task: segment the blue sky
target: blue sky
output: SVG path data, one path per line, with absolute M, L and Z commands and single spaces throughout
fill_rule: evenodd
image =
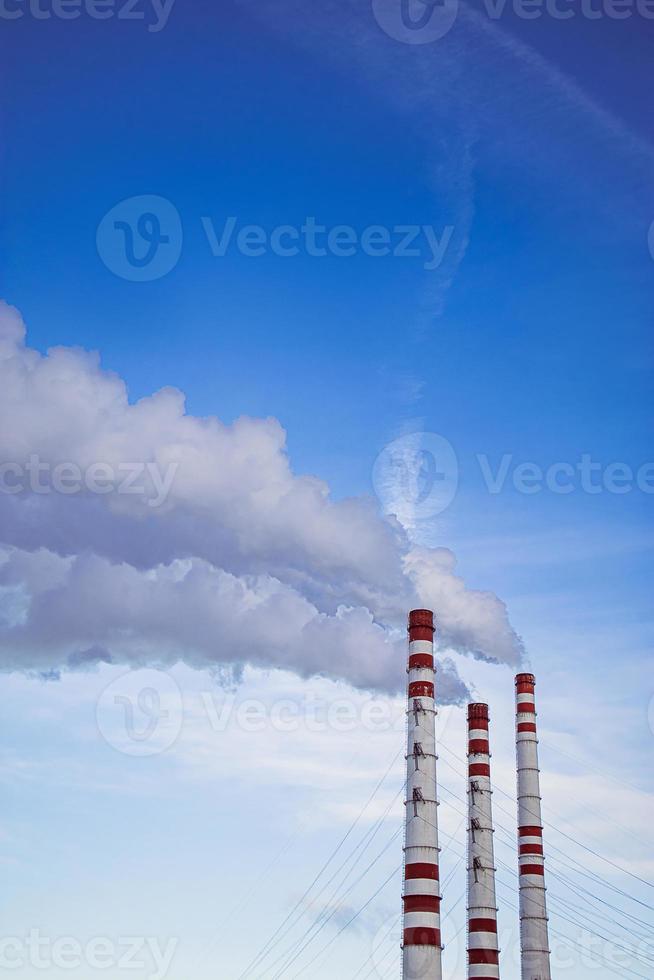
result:
M 511 646 L 518 634 L 539 680 L 545 774 L 557 825 L 576 836 L 588 816 L 572 799 L 573 789 L 610 817 L 593 825 L 594 846 L 614 862 L 650 879 L 654 868 L 643 845 L 651 803 L 651 610 L 652 406 L 654 259 L 647 242 L 654 215 L 651 73 L 652 21 L 639 16 L 522 19 L 509 9 L 495 21 L 480 4 L 463 4 L 451 31 L 432 44 L 407 45 L 383 32 L 369 2 L 177 2 L 162 30 L 152 33 L 143 21 L 22 18 L 2 24 L 2 294 L 27 324 L 27 346 L 43 353 L 57 345 L 99 351 L 102 369 L 125 381 L 131 406 L 164 387 L 182 390 L 190 417 L 277 419 L 285 431 L 291 471 L 325 480 L 336 503 L 365 497 L 376 512 L 390 509 L 372 474 L 379 454 L 399 437 L 442 435 L 457 455 L 459 489 L 447 508 L 404 523 L 402 545 L 386 542 L 380 517 L 356 517 L 379 552 L 353 555 L 348 516 L 293 554 L 295 527 L 275 516 L 245 544 L 238 492 L 214 498 L 186 467 L 174 516 L 132 524 L 119 507 L 97 522 L 83 500 L 43 501 L 44 520 L 2 512 L 2 547 L 118 563 L 144 574 L 160 562 L 202 560 L 235 576 L 275 574 L 294 610 L 301 601 L 332 617 L 337 602 L 368 609 L 393 642 L 402 620 L 386 596 L 396 577 L 394 548 L 451 549 L 467 589 L 492 592 L 506 604 L 513 633 L 492 667 L 468 654 L 486 652 L 476 620 L 457 633 L 446 618 L 444 652 L 475 696 L 491 701 L 503 787 L 511 793 Z M 2 636 L 6 686 L 4 852 L 6 936 L 41 927 L 49 936 L 160 936 L 180 939 L 169 980 L 236 978 L 301 895 L 400 748 L 403 730 L 303 733 L 212 731 L 201 694 L 224 697 L 213 663 L 248 661 L 220 646 L 239 631 L 218 632 L 213 654 L 185 653 L 189 630 L 159 656 L 153 613 L 144 606 L 129 624 L 135 643 L 117 652 L 98 626 L 120 603 L 71 622 L 45 610 L 28 637 Z M 231 215 L 243 226 L 349 225 L 359 237 L 368 227 L 426 226 L 449 243 L 436 270 L 422 235 L 419 256 L 345 256 L 211 254 L 205 222 L 220 230 Z M 180 737 L 163 753 L 134 760 L 100 737 L 95 702 L 126 666 L 149 666 L 167 664 L 187 705 Z M 99 224 L 112 207 L 142 194 L 165 198 L 178 212 L 184 232 L 179 259 L 167 276 L 132 282 L 108 269 L 95 245 Z M 400 710 L 392 682 L 357 667 L 303 666 L 290 630 L 273 658 L 263 648 L 238 682 L 239 699 L 366 698 L 366 686 Z M 58 370 L 56 405 L 44 386 L 2 409 L 12 421 L 1 444 L 5 462 L 34 447 L 56 462 L 102 445 L 103 411 L 89 412 L 89 431 L 65 443 L 66 424 L 52 423 L 68 396 L 109 383 L 83 367 Z M 576 471 L 571 492 L 521 492 L 513 477 L 521 464 L 577 466 L 586 453 L 602 479 L 615 463 L 630 467 L 629 492 L 586 492 Z M 316 977 L 353 974 L 400 903 L 392 883 L 336 941 Z M 116 422 L 126 459 L 183 439 L 183 424 L 154 408 L 151 423 Z M 87 648 L 101 647 L 113 661 L 47 683 L 34 675 Z M 230 462 L 265 485 L 272 451 L 255 425 L 249 445 Z M 401 758 L 384 784 L 382 809 L 364 815 L 363 829 L 392 803 L 379 834 L 380 849 L 402 818 L 393 798 L 401 779 Z M 401 860 L 398 842 L 348 900 L 354 910 L 365 903 Z M 651 890 L 600 861 L 597 872 L 651 905 Z M 462 756 L 463 712 L 452 706 L 443 739 Z M 16 577 L 3 580 L 3 620 L 16 627 L 16 586 Z M 255 892 L 203 958 L 217 928 L 252 888 Z M 90 565 L 78 581 L 113 583 L 111 568 Z M 62 597 L 67 610 L 87 601 L 70 580 Z M 575 977 L 608 976 L 577 960 L 569 968 Z M 487 484 L 505 459 L 507 476 L 497 494 Z M 259 885 L 258 876 L 292 835 L 288 849 Z M 452 900 L 464 885 L 453 858 Z M 456 792 L 464 792 L 445 764 L 441 777 Z M 454 810 L 444 823 L 463 842 Z M 131 577 L 120 596 L 148 587 Z M 384 568 L 374 586 L 360 569 Z M 80 410 L 60 416 L 83 428 Z M 551 841 L 583 859 L 566 838 Z

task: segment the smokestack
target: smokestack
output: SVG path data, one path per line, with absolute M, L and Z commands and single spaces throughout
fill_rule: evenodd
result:
M 442 980 L 442 953 L 440 923 L 439 849 L 437 823 L 437 793 L 435 735 L 435 674 L 433 652 L 433 612 L 419 608 L 410 612 L 408 625 L 409 641 L 407 727 L 407 771 L 405 816 L 403 919 L 403 980 Z
M 488 704 L 468 704 L 468 948 L 468 980 L 499 980 L 499 962 L 492 809 L 492 794 L 490 773 L 489 719 Z
M 545 881 L 544 876 L 543 830 L 542 823 L 535 699 L 535 676 L 529 673 L 523 673 L 516 676 L 516 737 L 519 855 L 520 911 L 522 980 L 551 980 Z

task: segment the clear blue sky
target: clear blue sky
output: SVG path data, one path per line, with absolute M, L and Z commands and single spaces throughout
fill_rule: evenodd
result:
M 654 218 L 652 19 L 521 19 L 509 10 L 495 22 L 479 3 L 464 5 L 447 36 L 427 45 L 406 45 L 383 32 L 369 3 L 176 0 L 164 29 L 150 33 L 143 21 L 39 20 L 30 15 L 2 23 L 2 166 L 1 293 L 27 324 L 29 346 L 43 352 L 55 345 L 98 350 L 103 368 L 125 380 L 132 403 L 167 385 L 183 390 L 193 416 L 277 418 L 286 431 L 292 470 L 326 480 L 334 500 L 375 495 L 373 463 L 387 444 L 406 433 L 437 433 L 451 442 L 459 464 L 459 489 L 449 508 L 407 528 L 413 544 L 450 548 L 468 587 L 498 594 L 538 676 L 550 797 L 566 831 L 577 835 L 588 816 L 570 797 L 573 788 L 614 821 L 593 823 L 594 848 L 646 878 L 654 874 L 651 856 L 640 844 L 651 808 L 651 610 L 653 492 L 586 492 L 577 472 L 570 493 L 518 492 L 513 475 L 520 463 L 578 465 L 586 453 L 604 474 L 616 462 L 637 471 L 652 460 L 654 264 L 647 237 Z M 162 756 L 134 760 L 105 745 L 94 722 L 96 697 L 122 668 L 114 664 L 48 682 L 8 673 L 3 747 L 7 808 L 0 822 L 5 869 L 3 936 L 41 927 L 49 936 L 175 936 L 181 941 L 168 980 L 233 980 L 301 895 L 401 746 L 402 729 L 379 736 L 243 734 L 218 735 L 203 721 L 201 691 L 215 688 L 210 671 L 178 666 L 175 676 L 191 706 L 182 737 Z M 417 225 L 452 234 L 439 268 L 424 269 L 427 256 L 241 255 L 212 256 L 202 218 L 219 230 L 230 215 L 243 225 L 300 227 L 310 215 L 328 228 Z M 178 263 L 160 279 L 135 283 L 111 272 L 98 253 L 95 236 L 103 216 L 121 201 L 153 194 L 170 201 L 181 217 L 184 238 Z M 511 793 L 511 672 L 465 656 L 452 653 L 462 678 L 493 706 L 503 786 Z M 351 976 L 400 902 L 391 885 L 338 941 L 315 977 Z M 335 697 L 333 682 L 247 669 L 238 697 Z M 348 901 L 356 911 L 374 893 L 401 858 L 399 839 Z M 600 862 L 597 872 L 652 905 L 652 890 Z M 95 545 L 63 534 L 56 548 L 49 537 L 26 545 L 79 555 Z M 480 456 L 493 473 L 506 458 L 507 479 L 500 493 L 489 493 Z M 446 736 L 462 755 L 462 712 L 454 707 Z M 205 956 L 215 930 L 253 887 L 255 892 Z M 379 832 L 379 850 L 402 817 L 396 806 Z M 258 874 L 291 835 L 289 849 L 258 886 Z M 574 977 L 618 975 L 589 969 L 576 959 Z M 600 767 L 637 788 L 627 790 L 589 766 Z M 453 859 L 452 899 L 464 885 Z M 631 957 L 628 967 L 647 976 L 648 966 Z M 443 778 L 457 793 L 457 776 L 443 767 Z M 235 560 L 230 571 L 261 572 Z M 302 594 L 322 608 L 311 583 Z M 459 820 L 446 812 L 444 822 L 454 834 Z

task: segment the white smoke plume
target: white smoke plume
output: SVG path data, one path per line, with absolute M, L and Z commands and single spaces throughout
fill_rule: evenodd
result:
M 456 573 L 452 552 L 411 548 L 399 524 L 381 517 L 371 498 L 330 499 L 328 485 L 315 477 L 294 475 L 285 448 L 285 433 L 277 420 L 242 418 L 230 425 L 185 414 L 183 394 L 170 388 L 131 404 L 124 381 L 101 368 L 97 357 L 77 349 L 53 348 L 45 356 L 25 345 L 25 328 L 17 311 L 2 303 L 0 317 L 0 669 L 37 671 L 50 675 L 104 661 L 137 665 L 169 665 L 181 660 L 197 667 L 231 667 L 236 673 L 245 663 L 292 670 L 302 676 L 328 675 L 359 687 L 397 692 L 403 685 L 404 618 L 410 605 L 435 607 L 443 647 L 516 666 L 522 654 L 522 644 L 510 625 L 505 606 L 496 596 L 467 589 Z M 441 700 L 459 701 L 467 691 L 447 659 L 439 672 Z M 74 485 L 75 470 L 102 483 Z M 132 485 L 125 487 L 125 473 L 132 473 Z

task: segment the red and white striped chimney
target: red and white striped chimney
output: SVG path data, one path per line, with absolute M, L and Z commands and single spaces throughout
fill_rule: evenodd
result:
M 535 676 L 530 673 L 522 673 L 516 676 L 516 731 L 519 861 L 521 952 L 521 980 L 551 980 L 548 925 L 544 871 L 543 832 L 541 804 L 535 700 Z
M 492 807 L 492 794 L 490 772 L 489 713 L 487 704 L 476 703 L 468 705 L 468 968 L 467 977 L 472 980 L 499 980 L 499 952 L 498 943 Z
M 407 727 L 407 780 L 406 784 L 403 913 L 403 980 L 442 980 L 442 955 L 440 919 L 439 850 L 437 822 L 437 791 L 435 737 L 435 673 L 433 651 L 433 612 L 423 609 L 410 611 L 408 627 L 409 639 Z

